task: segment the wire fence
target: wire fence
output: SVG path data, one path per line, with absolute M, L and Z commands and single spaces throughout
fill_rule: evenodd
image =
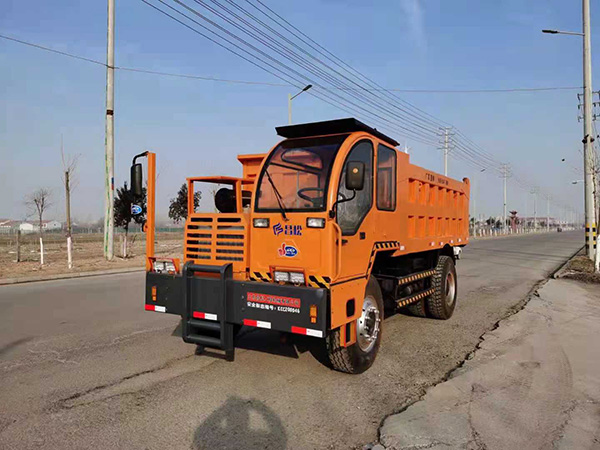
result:
M 104 238 L 103 228 L 94 227 L 82 228 L 73 229 L 72 234 L 72 239 L 74 243 L 93 242 L 102 242 Z M 66 234 L 65 230 L 58 229 L 56 230 L 49 230 L 42 233 L 44 243 L 53 244 L 66 242 Z M 18 230 L 12 229 L 13 230 L 0 232 L 0 246 L 6 246 L 11 247 L 16 245 L 17 240 Z M 26 244 L 37 243 L 39 240 L 39 232 L 22 232 L 18 238 L 21 244 Z M 179 227 L 157 227 L 156 232 L 163 234 L 171 234 L 179 236 L 183 240 L 183 228 Z M 131 239 L 139 239 L 139 237 L 144 235 L 140 227 L 136 226 L 133 230 L 129 229 L 128 236 Z M 121 229 L 115 229 L 115 241 L 125 234 L 125 231 Z

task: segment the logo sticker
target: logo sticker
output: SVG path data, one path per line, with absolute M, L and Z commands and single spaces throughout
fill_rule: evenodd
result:
M 281 224 L 282 223 L 277 223 L 272 227 L 273 229 L 274 234 L 277 236 L 283 232 L 283 228 Z
M 280 257 L 295 257 L 298 253 L 298 249 L 294 246 L 283 243 L 279 249 L 278 248 L 278 253 Z
M 138 215 L 142 213 L 142 207 L 138 205 L 132 204 L 131 207 L 131 214 L 134 215 Z
M 282 226 L 281 223 L 277 223 L 272 227 L 275 235 L 277 236 L 283 232 L 285 235 L 296 236 L 302 236 L 302 225 L 288 225 Z

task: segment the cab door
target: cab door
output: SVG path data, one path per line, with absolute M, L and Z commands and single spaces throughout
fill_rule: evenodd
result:
M 364 276 L 367 271 L 369 257 L 372 250 L 375 226 L 374 217 L 370 213 L 373 207 L 374 187 L 373 169 L 374 165 L 374 145 L 370 139 L 361 139 L 353 145 L 345 160 L 338 186 L 337 199 L 338 203 L 336 217 L 337 223 L 341 230 L 342 240 L 336 244 L 341 246 L 341 260 L 337 264 L 341 264 L 339 280 L 360 276 Z M 353 191 L 346 189 L 345 182 L 347 167 L 349 162 L 362 162 L 365 166 L 365 176 L 363 189 L 359 191 Z

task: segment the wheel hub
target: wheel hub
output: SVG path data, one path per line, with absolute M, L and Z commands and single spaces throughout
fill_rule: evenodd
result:
M 381 317 L 379 309 L 375 300 L 371 297 L 366 297 L 363 302 L 363 306 L 361 315 L 357 321 L 357 342 L 359 346 L 364 352 L 368 352 L 372 349 L 376 342 L 380 331 L 380 327 Z
M 448 272 L 446 277 L 445 288 L 445 301 L 448 306 L 452 306 L 455 300 L 456 292 L 456 282 L 454 276 L 452 272 Z

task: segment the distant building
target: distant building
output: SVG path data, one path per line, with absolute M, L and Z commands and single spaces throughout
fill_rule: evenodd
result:
M 16 221 L 9 219 L 0 219 L 0 233 L 9 233 L 19 227 L 20 221 Z
M 42 222 L 42 231 L 52 231 L 61 230 L 63 227 L 61 222 L 54 220 L 47 220 Z M 22 233 L 26 233 L 39 232 L 39 224 L 36 222 L 23 222 L 18 226 Z

